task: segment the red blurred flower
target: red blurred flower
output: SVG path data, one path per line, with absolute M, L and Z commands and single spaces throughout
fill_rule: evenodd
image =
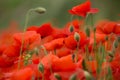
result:
M 94 13 L 98 12 L 98 9 L 91 8 L 91 4 L 90 0 L 87 0 L 87 1 L 81 4 L 74 7 L 70 10 L 69 9 L 70 14 L 76 15 L 84 17 L 86 17 L 87 13 Z
M 46 23 L 44 24 L 37 29 L 37 33 L 38 33 L 42 36 L 40 37 L 45 37 L 52 34 L 53 30 L 52 25 L 51 27 L 51 23 Z
M 65 37 L 65 41 L 63 42 L 65 42 L 65 46 L 70 49 L 76 49 L 77 47 L 77 42 L 74 38 L 74 35 L 72 35 L 68 36 L 66 39 Z M 89 43 L 89 41 L 86 42 L 87 38 L 85 33 L 83 32 L 79 32 L 81 31 L 78 32 L 80 36 L 79 47 L 80 48 L 81 48 L 87 43 Z
M 23 45 L 23 49 L 30 49 L 40 44 L 41 39 L 39 34 L 38 34 L 34 31 L 28 31 L 24 33 L 17 33 L 13 35 L 15 41 L 14 41 L 16 45 L 18 45 L 20 49 L 21 47 L 22 43 L 22 39 L 24 43 Z
M 64 38 L 59 38 L 54 40 L 53 40 L 50 42 L 44 44 L 44 46 L 46 49 L 47 50 L 53 50 L 61 48 L 63 45 Z

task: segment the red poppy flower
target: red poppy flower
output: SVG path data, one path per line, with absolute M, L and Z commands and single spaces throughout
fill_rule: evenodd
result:
M 21 69 L 17 71 L 13 72 L 13 73 L 10 80 L 31 80 L 33 78 L 31 77 L 35 75 L 33 75 L 33 70 L 30 68 L 23 68 L 25 69 Z
M 13 65 L 14 62 L 16 58 L 14 57 L 8 57 L 7 55 L 3 54 L 1 55 L 0 56 L 0 68 L 8 67 L 12 65 Z
M 27 28 L 27 31 L 37 31 L 38 29 L 38 27 L 36 26 L 31 26 Z
M 59 38 L 54 40 L 53 40 L 50 42 L 46 43 L 43 45 L 46 49 L 47 50 L 53 50 L 61 48 L 63 45 L 64 38 Z
M 70 49 L 76 49 L 77 45 L 77 41 L 74 39 L 74 35 L 72 35 L 68 36 L 66 39 L 65 37 L 65 41 L 63 42 L 65 42 L 65 46 Z M 81 31 L 78 32 L 80 36 L 79 47 L 80 48 L 81 48 L 86 44 L 86 40 L 87 38 L 85 33 L 83 32 L 79 32 Z M 87 42 L 88 44 L 88 41 Z
M 51 27 L 51 23 L 46 23 L 44 24 L 37 29 L 37 33 L 38 33 L 42 36 L 40 37 L 45 37 L 52 34 L 53 30 L 52 25 Z
M 24 33 L 17 33 L 13 35 L 13 37 L 15 41 L 14 41 L 16 45 L 18 45 L 20 49 L 21 47 L 22 43 L 22 39 L 24 43 L 23 45 L 23 49 L 29 49 L 33 47 L 34 46 L 36 46 L 40 44 L 41 38 L 40 40 L 40 35 L 38 34 L 34 31 L 28 31 Z
M 110 63 L 113 76 L 113 79 L 116 80 L 120 80 L 120 63 L 118 61 L 114 61 Z
M 75 61 L 72 60 L 72 55 L 69 55 L 62 57 L 56 60 L 55 59 L 52 65 L 53 70 L 56 71 L 64 71 L 74 70 L 79 67 L 77 66 L 80 65 L 82 62 L 82 58 L 79 54 L 78 57 L 78 63 L 77 64 L 73 62 Z
M 85 80 L 84 71 L 81 69 L 75 69 L 77 70 L 64 71 L 62 71 L 56 72 L 50 75 L 50 80 L 57 80 L 54 75 L 55 73 L 59 74 L 59 75 L 61 78 L 61 80 L 69 80 L 72 75 L 75 74 L 76 74 L 77 79 L 84 80 Z
M 120 24 L 118 22 L 115 27 L 113 32 L 116 34 L 120 34 Z
M 99 10 L 95 8 L 91 8 L 91 4 L 90 0 L 87 0 L 87 1 L 81 4 L 74 7 L 70 10 L 69 11 L 71 14 L 80 16 L 85 17 L 86 17 L 87 13 L 97 13 L 98 11 Z

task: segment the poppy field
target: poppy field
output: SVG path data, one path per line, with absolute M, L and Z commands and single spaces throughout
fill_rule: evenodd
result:
M 0 32 L 0 80 L 120 80 L 120 22 L 116 21 L 105 20 L 101 20 L 95 23 L 94 20 L 94 15 L 98 15 L 96 14 L 101 12 L 98 10 L 100 9 L 91 7 L 91 2 L 90 0 L 86 0 L 82 3 L 74 6 L 70 9 L 67 11 L 70 16 L 71 14 L 71 20 L 65 24 L 62 28 L 59 28 L 55 26 L 50 22 L 43 23 L 42 25 L 36 26 L 37 25 L 28 26 L 29 18 L 31 13 L 34 12 L 41 14 L 47 13 L 46 9 L 42 7 L 39 7 L 28 10 L 26 16 L 24 30 L 20 30 L 15 22 L 11 23 L 8 28 Z M 81 17 L 80 19 L 74 17 Z M 88 24 L 88 20 L 89 18 L 90 22 Z

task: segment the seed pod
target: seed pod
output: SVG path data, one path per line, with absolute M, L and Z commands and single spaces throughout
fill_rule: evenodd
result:
M 58 80 L 62 80 L 61 76 L 57 73 L 54 73 L 55 78 Z
M 68 79 L 71 80 L 77 80 L 77 76 L 78 75 L 74 74 Z
M 44 67 L 42 63 L 41 62 L 38 66 L 38 70 L 42 72 L 43 74 L 44 72 Z
M 34 9 L 34 11 L 40 14 L 42 14 L 46 12 L 46 9 L 42 7 L 38 7 Z
M 75 32 L 74 37 L 74 38 L 78 43 L 80 41 L 80 37 L 79 33 Z

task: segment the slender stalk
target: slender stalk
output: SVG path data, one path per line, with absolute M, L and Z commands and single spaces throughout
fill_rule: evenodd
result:
M 24 27 L 22 40 L 20 51 L 20 54 L 18 62 L 18 69 L 20 69 L 20 63 L 22 55 L 23 48 L 24 42 L 24 34 L 26 30 L 29 19 L 29 15 L 32 10 L 33 12 L 33 9 L 31 9 L 27 12 L 26 17 L 25 23 Z

